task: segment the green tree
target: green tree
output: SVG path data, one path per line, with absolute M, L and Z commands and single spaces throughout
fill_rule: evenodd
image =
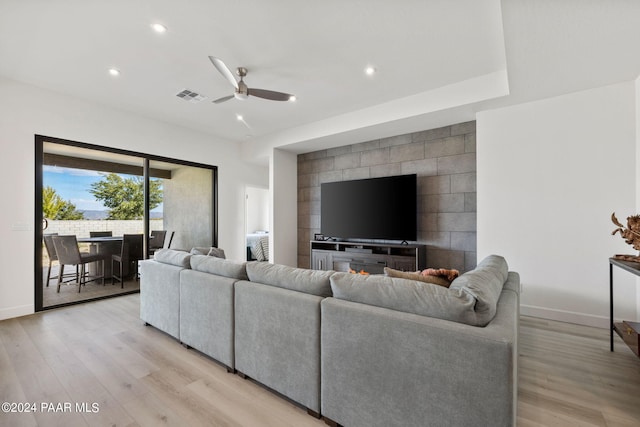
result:
M 75 205 L 69 201 L 63 200 L 60 195 L 58 195 L 55 189 L 49 186 L 43 187 L 43 214 L 45 218 L 57 220 L 79 220 L 84 219 L 84 214 L 76 209 Z
M 114 173 L 105 174 L 101 180 L 92 184 L 90 192 L 109 209 L 108 219 L 115 220 L 135 220 L 142 219 L 144 215 L 144 181 L 142 177 L 135 177 L 123 178 L 119 175 Z M 160 180 L 150 180 L 149 208 L 150 210 L 156 207 L 161 203 L 163 198 L 162 185 Z

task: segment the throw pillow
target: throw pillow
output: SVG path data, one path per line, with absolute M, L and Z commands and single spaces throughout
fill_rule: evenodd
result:
M 263 236 L 256 240 L 251 249 L 253 255 L 257 261 L 269 261 L 269 243 L 268 236 Z
M 207 247 L 193 247 L 190 252 L 193 255 L 207 255 L 209 248 Z
M 420 281 L 422 282 L 435 284 L 440 286 L 449 287 L 450 283 L 449 281 L 442 277 L 433 275 L 424 275 L 420 272 L 408 272 L 392 269 L 388 267 L 385 267 L 384 270 L 385 275 L 389 277 L 394 277 Z
M 219 248 L 213 247 L 211 247 L 207 254 L 209 256 L 211 256 L 224 259 L 226 258 L 224 250 Z
M 458 270 L 452 269 L 447 269 L 441 268 L 437 269 L 431 268 L 427 268 L 421 272 L 422 275 L 429 276 L 437 276 L 445 278 L 450 282 L 457 278 L 460 274 Z

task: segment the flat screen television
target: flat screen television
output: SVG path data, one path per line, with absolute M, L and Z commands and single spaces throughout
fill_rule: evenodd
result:
M 321 184 L 321 233 L 325 238 L 354 239 L 372 239 L 410 241 L 415 241 L 417 237 L 417 179 L 415 174 L 327 183 Z

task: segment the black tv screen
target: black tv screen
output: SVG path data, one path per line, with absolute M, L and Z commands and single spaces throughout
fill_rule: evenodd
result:
M 349 239 L 353 238 L 415 241 L 417 236 L 416 220 L 417 215 L 416 174 L 327 183 L 321 184 L 321 233 L 326 237 Z

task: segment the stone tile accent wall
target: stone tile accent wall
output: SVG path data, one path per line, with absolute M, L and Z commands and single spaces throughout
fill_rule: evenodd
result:
M 476 267 L 476 122 L 472 121 L 464 123 L 340 147 L 298 155 L 298 266 L 308 268 L 310 264 L 309 243 L 315 233 L 320 233 L 320 183 L 417 173 L 418 178 L 418 243 L 427 244 L 427 266 L 432 267 L 454 268 L 464 272 Z

